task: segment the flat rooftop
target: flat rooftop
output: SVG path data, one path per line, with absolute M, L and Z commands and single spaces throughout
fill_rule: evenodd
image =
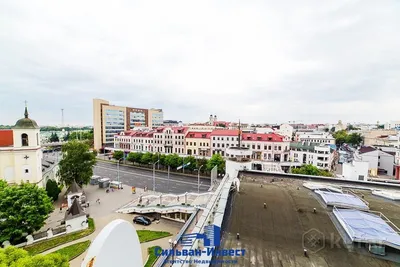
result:
M 367 253 L 363 254 L 351 252 L 345 246 L 331 218 L 331 211 L 322 207 L 317 199 L 310 190 L 303 187 L 303 181 L 294 179 L 275 179 L 271 182 L 272 178 L 246 177 L 241 182 L 240 191 L 232 196 L 232 209 L 226 215 L 221 248 L 231 248 L 246 249 L 245 257 L 235 257 L 239 262 L 236 266 L 311 266 L 348 267 L 358 266 L 369 267 L 397 266 L 395 263 L 371 256 Z M 371 210 L 378 210 L 395 223 L 400 223 L 399 205 L 377 197 L 362 190 L 358 192 L 369 202 Z M 304 257 L 304 246 L 308 251 L 308 257 Z M 240 240 L 236 239 L 236 233 L 240 233 Z M 232 260 L 232 257 L 227 256 L 222 258 Z M 264 208 L 263 202 L 267 204 L 267 208 Z M 312 212 L 315 207 L 317 212 Z

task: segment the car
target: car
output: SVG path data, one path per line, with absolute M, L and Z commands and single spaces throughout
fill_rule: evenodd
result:
M 144 216 L 136 216 L 135 218 L 134 216 L 133 223 L 136 224 L 141 224 L 147 226 L 151 224 L 151 220 L 148 218 Z

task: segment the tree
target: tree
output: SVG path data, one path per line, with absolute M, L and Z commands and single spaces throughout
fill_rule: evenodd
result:
M 59 138 L 57 134 L 57 133 L 54 132 L 50 135 L 49 140 L 51 142 L 59 142 Z
M 208 162 L 207 165 L 207 170 L 211 171 L 217 164 L 218 168 L 218 172 L 220 173 L 223 173 L 225 168 L 225 161 L 223 157 L 219 154 L 214 154 Z
M 197 168 L 197 163 L 196 158 L 192 156 L 187 156 L 189 157 L 184 158 L 184 163 L 185 165 L 189 164 L 185 169 L 193 170 Z
M 183 161 L 183 159 L 176 154 L 170 154 L 166 156 L 165 161 L 166 166 L 170 166 L 172 168 L 176 168 L 182 165 Z
M 216 125 L 218 126 L 217 127 L 227 128 L 226 127 L 226 125 L 222 123 L 220 123 Z
M 19 185 L 9 185 L 0 179 L 0 243 L 7 240 L 13 243 L 17 241 L 26 233 L 30 234 L 40 229 L 43 225 L 49 214 L 53 209 L 53 205 L 45 190 L 37 187 L 37 185 L 27 183 L 23 183 Z
M 347 141 L 347 134 L 346 130 L 342 130 L 335 132 L 333 135 L 333 136 L 335 139 L 336 145 L 340 146 Z
M 325 170 L 321 170 L 315 166 L 314 166 L 311 164 L 307 164 L 303 165 L 299 168 L 295 168 L 291 169 L 291 173 L 295 174 L 299 174 L 317 176 L 324 176 L 331 177 L 333 176 L 330 172 Z
M 59 169 L 58 174 L 60 177 L 60 181 L 66 185 L 66 186 L 70 186 L 74 181 L 81 185 L 84 184 L 88 184 L 93 174 L 93 167 L 96 163 L 96 158 L 94 154 L 89 151 L 89 147 L 87 144 L 76 141 L 70 141 L 62 146 L 62 151 L 63 157 L 59 164 Z
M 346 139 L 346 143 L 350 144 L 354 146 L 359 146 L 362 142 L 363 144 L 363 136 L 362 138 L 361 134 L 357 133 L 351 133 L 353 134 L 349 134 Z
M 205 172 L 205 171 L 207 168 L 208 160 L 205 158 L 201 158 L 203 159 L 198 159 L 197 164 L 197 168 L 201 168 L 199 167 L 203 165 L 204 166 L 201 170 L 201 172 Z
M 28 252 L 24 249 L 18 248 L 11 246 L 4 249 L 0 247 L 0 266 L 3 267 L 9 266 L 14 267 L 68 267 L 69 265 L 68 258 L 64 255 L 57 253 L 50 254 L 46 255 L 40 255 L 30 256 Z
M 114 151 L 113 154 L 113 158 L 117 160 L 119 160 L 123 158 L 124 158 L 124 152 L 122 151 Z
M 144 154 L 143 154 L 141 158 L 141 163 L 145 165 L 147 165 L 151 163 L 152 163 L 153 155 L 152 153 L 148 152 Z
M 165 166 L 166 166 L 165 162 L 166 158 L 166 155 L 165 154 L 161 154 L 159 158 L 160 162 L 160 165 Z
M 151 163 L 154 163 L 158 161 L 160 156 L 160 153 L 156 153 L 152 154 L 152 156 Z
M 47 194 L 53 201 L 57 201 L 58 199 L 59 194 L 61 191 L 56 181 L 49 179 L 46 184 L 46 192 Z
M 93 149 L 92 153 L 93 153 L 96 158 L 98 154 L 98 151 L 95 149 Z

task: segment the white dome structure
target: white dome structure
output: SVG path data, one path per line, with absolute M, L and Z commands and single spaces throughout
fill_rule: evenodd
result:
M 136 230 L 132 224 L 127 221 L 121 219 L 117 219 L 109 223 L 98 235 L 90 246 L 84 260 L 81 265 L 81 267 L 91 266 L 92 267 L 108 267 L 112 266 L 125 267 L 142 267 L 143 265 L 141 246 L 139 240 Z

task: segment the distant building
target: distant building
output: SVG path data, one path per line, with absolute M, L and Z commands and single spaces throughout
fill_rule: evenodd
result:
M 368 162 L 360 161 L 353 161 L 349 163 L 343 163 L 342 168 L 342 175 L 344 179 L 351 180 L 363 181 L 367 181 L 368 177 L 369 164 Z
M 27 182 L 36 184 L 40 187 L 44 187 L 46 182 L 43 180 L 42 173 L 42 160 L 43 156 L 41 148 L 40 129 L 36 121 L 29 118 L 27 107 L 25 108 L 24 118 L 18 120 L 11 130 L 0 130 L 0 177 L 5 179 L 6 183 L 18 184 L 22 182 Z
M 186 150 L 186 154 L 188 155 L 199 156 L 208 157 L 211 155 L 210 146 L 210 136 L 211 132 L 200 132 L 188 131 L 185 138 L 186 144 L 185 148 Z
M 400 121 L 391 121 L 389 122 L 384 125 L 384 129 L 387 130 L 393 129 L 400 130 Z
M 294 162 L 298 162 L 302 164 L 310 164 L 321 169 L 331 170 L 334 169 L 336 161 L 338 157 L 335 147 L 329 144 L 319 143 L 297 142 L 292 142 L 290 145 L 290 161 Z
M 393 153 L 381 151 L 382 150 L 369 146 L 362 146 L 357 152 L 354 157 L 356 160 L 368 162 L 369 164 L 369 176 L 374 177 L 379 175 L 383 175 L 394 176 L 394 171 L 395 155 Z
M 119 133 L 125 131 L 140 128 L 150 128 L 158 126 L 163 124 L 163 113 L 161 109 L 145 109 L 111 105 L 108 101 L 100 99 L 93 99 L 93 116 L 94 138 L 94 148 L 98 150 L 105 147 L 114 147 L 114 136 Z
M 300 142 L 312 143 L 325 144 L 330 144 L 334 145 L 335 143 L 335 139 L 330 133 L 320 132 L 308 132 L 310 133 L 302 132 L 297 132 L 295 137 L 295 141 Z

